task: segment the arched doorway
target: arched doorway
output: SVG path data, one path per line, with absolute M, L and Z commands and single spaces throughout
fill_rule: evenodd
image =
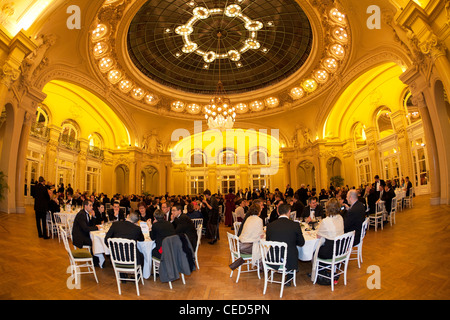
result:
M 141 172 L 141 183 L 142 193 L 148 193 L 152 195 L 159 195 L 159 185 L 160 181 L 159 176 L 159 172 L 154 166 L 148 165 Z
M 116 193 L 123 194 L 127 194 L 129 189 L 129 169 L 126 165 L 120 164 L 122 165 L 117 166 L 115 170 L 116 191 Z
M 316 187 L 315 167 L 314 166 L 312 162 L 308 160 L 303 160 L 305 161 L 300 162 L 297 168 L 297 171 L 298 185 L 305 184 L 305 186 L 309 185 L 311 188 Z
M 342 173 L 341 175 L 342 169 L 342 163 L 340 159 L 336 157 L 332 157 L 327 160 L 327 175 L 329 184 L 331 182 L 331 178 L 339 176 L 340 177 L 342 177 Z

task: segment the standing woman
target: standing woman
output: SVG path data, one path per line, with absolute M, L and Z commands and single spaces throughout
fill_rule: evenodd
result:
M 235 200 L 235 195 L 232 188 L 231 189 L 230 187 L 229 192 L 225 197 L 226 202 L 225 203 L 225 224 L 227 227 L 231 227 L 233 224 L 232 212 L 235 210 L 235 203 L 234 198 Z

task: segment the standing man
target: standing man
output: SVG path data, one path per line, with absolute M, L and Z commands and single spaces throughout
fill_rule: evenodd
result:
M 278 219 L 268 224 L 266 232 L 266 241 L 272 241 L 285 242 L 287 245 L 287 252 L 286 271 L 294 270 L 298 271 L 298 253 L 297 246 L 303 246 L 305 242 L 299 223 L 289 219 L 290 209 L 290 205 L 283 203 L 278 208 L 279 215 Z M 288 274 L 286 280 L 287 281 L 291 279 L 293 274 Z M 290 282 L 288 282 L 286 286 L 290 286 Z
M 373 178 L 375 179 L 374 188 L 375 186 L 376 199 L 379 200 L 381 195 L 381 191 L 383 190 L 385 185 L 385 181 L 381 179 L 380 179 L 378 175 L 377 175 Z
M 49 239 L 48 233 L 46 225 L 46 217 L 50 200 L 50 190 L 46 187 L 45 183 L 45 179 L 40 175 L 38 183 L 35 187 L 34 192 L 34 196 L 35 200 L 34 207 L 36 218 L 37 229 L 39 238 Z
M 215 244 L 218 240 L 218 236 L 219 213 L 219 205 L 216 197 L 211 195 L 211 191 L 207 189 L 204 193 L 205 198 L 202 200 L 203 204 L 206 208 L 208 213 L 208 221 L 207 230 L 209 231 L 209 235 L 212 240 L 207 243 L 211 244 Z
M 409 176 L 408 176 L 405 178 L 406 192 L 405 196 L 408 197 L 410 196 L 410 192 L 412 187 L 412 184 L 409 178 Z
M 294 196 L 294 192 L 292 188 L 291 188 L 289 184 L 287 184 L 285 194 L 284 192 L 284 196 L 285 198 L 289 197 L 293 197 Z

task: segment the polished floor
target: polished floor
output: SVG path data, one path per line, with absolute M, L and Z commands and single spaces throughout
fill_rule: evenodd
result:
M 154 282 L 153 278 L 146 280 L 144 285 L 140 285 L 140 298 L 136 294 L 134 283 L 122 284 L 122 295 L 119 295 L 112 267 L 108 262 L 104 269 L 97 268 L 98 285 L 91 275 L 83 275 L 80 289 L 71 289 L 67 284 L 68 275 L 67 270 L 69 261 L 62 242 L 58 242 L 58 238 L 46 240 L 38 238 L 33 209 L 28 207 L 25 214 L 0 214 L 0 300 L 110 300 L 259 300 L 280 300 L 279 295 L 280 285 L 271 283 L 263 296 L 264 279 L 258 279 L 256 273 L 242 274 L 239 283 L 235 283 L 235 274 L 230 279 L 230 256 L 225 233 L 231 229 L 222 225 L 220 229 L 220 242 L 210 246 L 204 238 L 199 249 L 199 257 L 200 269 L 186 277 L 186 286 L 179 281 L 173 282 L 173 291 L 166 283 Z M 314 285 L 306 275 L 311 269 L 311 262 L 299 262 L 299 271 L 297 275 L 297 286 L 285 288 L 282 300 L 450 300 L 450 206 L 430 206 L 428 196 L 419 196 L 414 199 L 414 207 L 398 212 L 395 226 L 386 225 L 384 229 L 376 232 L 371 227 L 364 241 L 362 268 L 359 269 L 356 261 L 351 261 L 348 271 L 348 282 L 345 287 L 342 278 L 337 285 L 334 292 L 327 286 Z M 366 283 L 373 283 L 369 266 L 375 266 L 379 268 L 380 289 L 370 289 Z

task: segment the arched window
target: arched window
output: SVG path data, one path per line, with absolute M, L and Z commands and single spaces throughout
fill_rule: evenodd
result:
M 95 148 L 102 149 L 103 145 L 101 136 L 95 132 L 88 137 L 89 143 L 89 147 L 91 148 Z
M 394 133 L 394 132 L 391 120 L 391 111 L 387 108 L 383 108 L 378 111 L 378 112 L 376 116 L 376 121 L 378 130 L 379 138 L 381 139 L 385 137 Z
M 266 150 L 260 149 L 256 149 L 258 150 L 251 151 L 249 157 L 249 164 L 252 165 L 268 165 L 268 154 Z
M 415 123 L 417 121 L 421 119 L 420 113 L 417 106 L 415 106 L 412 102 L 412 95 L 410 91 L 407 91 L 404 97 L 403 102 L 403 106 L 407 114 L 406 115 L 409 124 Z
M 360 122 L 359 122 L 354 125 L 353 133 L 353 137 L 356 150 L 357 149 L 366 145 L 367 144 L 366 139 L 365 126 Z
M 48 125 L 49 120 L 47 112 L 42 108 L 39 105 L 36 112 L 36 122 L 37 126 L 42 127 L 47 127 Z
M 205 159 L 205 155 L 202 152 L 198 151 L 193 151 L 190 158 L 190 166 L 193 167 L 204 167 L 206 163 Z
M 62 140 L 69 142 L 69 141 L 72 142 L 77 140 L 78 138 L 78 131 L 75 126 L 71 123 L 64 123 L 62 127 L 61 136 Z
M 218 164 L 232 165 L 236 164 L 236 155 L 234 151 L 233 150 L 225 149 L 219 155 L 218 160 Z

